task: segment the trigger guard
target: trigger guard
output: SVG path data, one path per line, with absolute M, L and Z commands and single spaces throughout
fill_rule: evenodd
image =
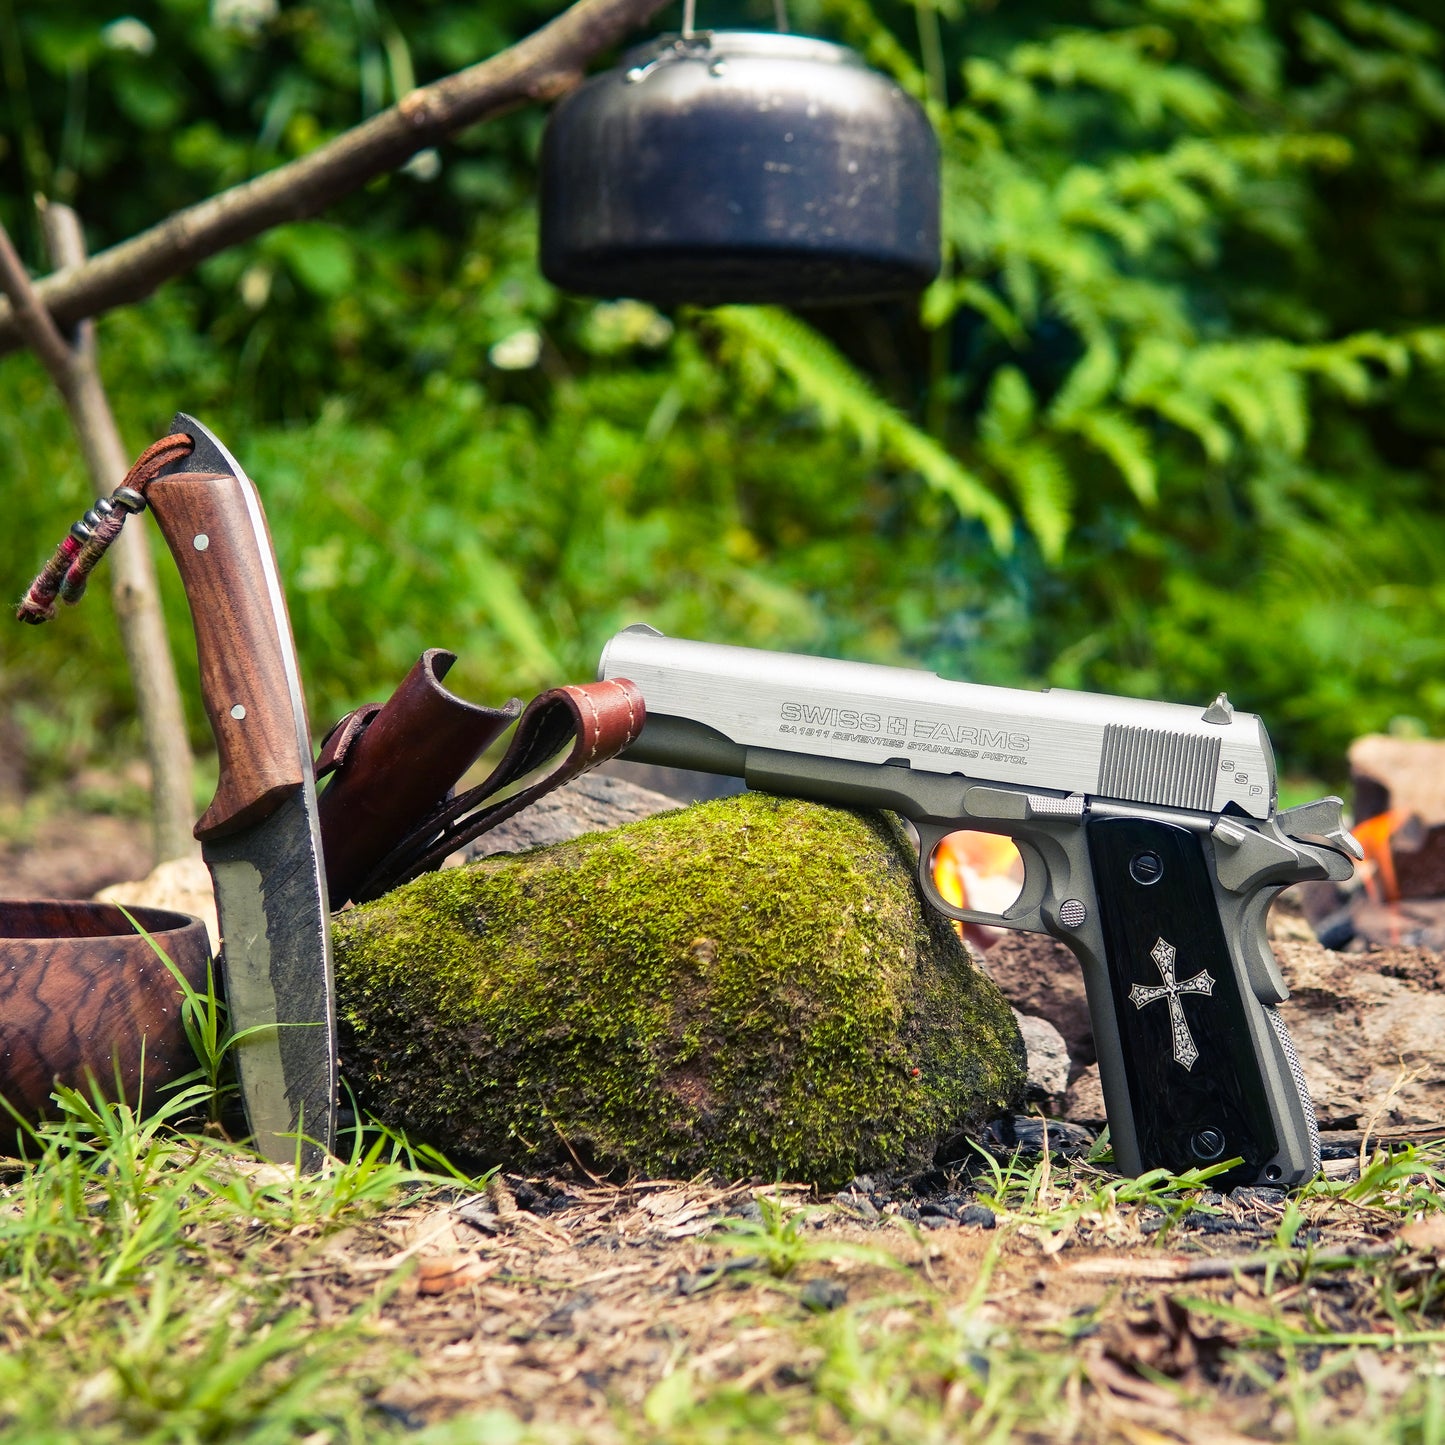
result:
M 1040 910 L 1048 885 L 1047 867 L 1042 856 L 1029 841 L 1006 834 L 1023 859 L 1025 874 L 1018 896 L 1003 915 L 961 908 L 943 899 L 932 878 L 932 857 L 939 843 L 952 833 L 962 831 L 1003 831 L 983 828 L 915 824 L 920 840 L 917 874 L 920 887 L 928 904 L 952 921 L 1006 929 L 1043 931 Z

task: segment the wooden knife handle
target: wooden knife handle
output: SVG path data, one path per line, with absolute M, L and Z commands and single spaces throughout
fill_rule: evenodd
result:
M 241 478 L 219 473 L 176 473 L 155 478 L 146 495 L 180 573 L 193 619 L 204 704 L 217 745 L 221 770 L 216 794 L 193 831 L 202 841 L 240 830 L 269 815 L 303 781 L 304 769 L 283 643 L 277 623 L 287 626 L 283 599 L 272 591 L 276 576 L 269 535 L 258 507 L 254 517 Z

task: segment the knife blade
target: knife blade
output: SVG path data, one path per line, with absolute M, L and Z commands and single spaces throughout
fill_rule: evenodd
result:
M 278 1164 L 298 1160 L 308 1173 L 319 1168 L 334 1142 L 337 1077 L 337 1051 L 329 911 L 304 696 L 283 590 L 259 493 L 237 461 L 208 428 L 186 413 L 177 413 L 170 430 L 192 436 L 196 448 L 152 480 L 146 495 L 181 576 L 195 630 L 204 706 L 216 741 L 221 770 L 216 794 L 194 828 L 215 887 L 221 934 L 221 971 L 232 1031 L 246 1035 L 233 1045 L 243 1107 L 258 1151 Z

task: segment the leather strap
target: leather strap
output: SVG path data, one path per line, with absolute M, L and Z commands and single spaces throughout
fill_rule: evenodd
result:
M 402 839 L 408 838 L 443 804 L 462 775 L 515 722 L 523 707 L 516 698 L 499 708 L 484 707 L 460 699 L 442 684 L 456 657 L 443 649 L 428 649 L 385 704 L 368 704 L 343 718 L 326 736 L 316 767 L 317 778 L 333 775 L 318 801 L 323 856 L 332 908 L 340 907 Z
M 623 750 L 638 738 L 646 717 L 641 692 L 626 678 L 607 681 L 552 689 L 532 700 L 522 714 L 511 742 L 499 765 L 483 783 L 443 802 L 409 835 L 393 848 L 350 894 L 358 902 L 371 900 L 424 872 L 438 868 L 448 855 L 550 791 Z M 570 740 L 572 746 L 545 774 L 501 800 L 494 795 L 525 778 L 560 753 Z

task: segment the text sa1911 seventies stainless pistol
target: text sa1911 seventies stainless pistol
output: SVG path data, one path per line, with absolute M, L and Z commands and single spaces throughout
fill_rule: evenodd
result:
M 1275 1006 L 1289 995 L 1265 934 L 1268 908 L 1283 887 L 1308 879 L 1346 880 L 1360 848 L 1343 826 L 1340 799 L 1327 798 L 1278 813 L 1273 752 L 1259 717 L 1233 710 L 1223 694 L 1206 709 L 1065 690 L 1027 691 L 950 681 L 926 672 L 673 639 L 636 625 L 611 638 L 601 658 L 599 677 L 632 679 L 645 697 L 648 722 L 625 758 L 744 778 L 752 788 L 848 806 L 892 809 L 911 820 L 920 834 L 919 882 L 930 904 L 952 919 L 1052 935 L 1070 948 L 1082 965 L 1116 1163 L 1131 1175 L 1161 1166 L 1175 1173 L 1238 1158 L 1221 1182 L 1296 1185 L 1319 1170 L 1319 1132 L 1296 1052 Z M 964 829 L 1006 834 L 1026 864 L 1021 893 L 1002 915 L 954 906 L 941 896 L 932 877 L 931 856 L 943 836 Z

